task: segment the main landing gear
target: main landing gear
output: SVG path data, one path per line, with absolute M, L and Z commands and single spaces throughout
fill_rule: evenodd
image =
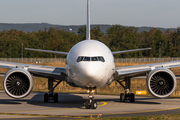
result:
M 129 77 L 125 78 L 125 79 L 121 81 L 117 81 L 124 89 L 125 90 L 125 94 L 123 93 L 120 94 L 120 102 L 125 102 L 125 100 L 130 100 L 130 102 L 135 102 L 135 95 L 134 94 L 129 92 L 130 91 L 131 81 Z M 121 83 L 124 82 L 125 82 L 125 86 Z
M 61 80 L 57 81 L 56 80 L 52 78 L 48 78 L 48 86 L 49 94 L 47 93 L 44 94 L 44 102 L 46 103 L 50 101 L 48 100 L 54 100 L 55 103 L 58 102 L 58 95 L 56 92 L 54 95 L 54 90 L 56 86 L 57 88 L 57 85 L 61 83 Z M 56 82 L 57 82 L 55 86 L 53 88 L 53 83 Z
M 88 90 L 89 94 L 88 98 L 89 98 L 85 103 L 85 108 L 88 109 L 96 109 L 97 107 L 97 103 L 95 99 L 94 101 L 94 96 L 93 96 L 94 94 L 94 90 Z

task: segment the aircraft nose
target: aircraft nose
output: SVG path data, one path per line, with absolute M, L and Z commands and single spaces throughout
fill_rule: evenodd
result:
M 97 69 L 95 69 L 97 68 L 93 66 L 89 66 L 84 69 L 83 70 L 85 76 L 87 77 L 94 78 L 98 73 Z
M 97 82 L 96 83 L 101 81 L 103 78 L 103 71 L 104 69 L 102 65 L 96 64 L 85 64 L 87 65 L 83 65 L 81 68 L 82 72 L 84 77 L 83 76 L 84 80 L 82 81 L 86 81 L 88 84 L 88 81 L 95 82 L 93 83 Z

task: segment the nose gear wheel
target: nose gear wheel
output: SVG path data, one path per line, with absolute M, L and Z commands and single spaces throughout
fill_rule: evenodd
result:
M 94 97 L 92 91 L 93 90 L 90 90 L 88 98 L 89 96 L 89 98 L 85 103 L 85 109 L 96 109 L 97 107 L 97 103 L 95 99 L 94 101 Z

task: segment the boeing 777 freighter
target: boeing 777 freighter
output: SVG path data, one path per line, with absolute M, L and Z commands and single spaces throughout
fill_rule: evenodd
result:
M 65 81 L 70 85 L 76 87 L 80 87 L 86 89 L 89 93 L 89 99 L 86 101 L 85 106 L 86 109 L 97 109 L 97 103 L 94 98 L 94 91 L 96 88 L 103 87 L 110 85 L 114 81 L 116 81 L 124 88 L 125 92 L 120 94 L 120 102 L 125 102 L 125 100 L 130 100 L 130 102 L 135 102 L 135 97 L 133 93 L 130 93 L 131 83 L 131 78 L 133 77 L 145 75 L 147 78 L 146 80 L 147 88 L 152 95 L 159 98 L 164 98 L 169 96 L 175 91 L 176 87 L 176 78 L 174 74 L 167 68 L 180 67 L 180 61 L 176 61 L 163 63 L 149 64 L 133 66 L 121 67 L 115 67 L 114 59 L 113 55 L 144 50 L 148 50 L 151 48 L 146 48 L 131 50 L 120 51 L 112 52 L 106 45 L 99 41 L 95 40 L 91 40 L 90 35 L 90 7 L 89 0 L 87 0 L 87 28 L 86 39 L 78 43 L 71 48 L 69 52 L 61 52 L 55 51 L 26 48 L 28 50 L 50 53 L 63 55 L 67 56 L 66 60 L 67 60 L 65 68 L 25 64 L 5 62 L 0 62 L 0 67 L 10 69 L 4 77 L 3 82 L 3 86 L 5 91 L 10 97 L 15 98 L 21 98 L 25 97 L 31 93 L 33 86 L 33 76 L 48 78 L 48 85 L 49 93 L 44 94 L 44 102 L 48 102 L 50 100 L 54 100 L 54 102 L 58 102 L 58 94 L 54 92 L 55 87 L 63 81 Z M 121 84 L 125 81 L 125 85 Z

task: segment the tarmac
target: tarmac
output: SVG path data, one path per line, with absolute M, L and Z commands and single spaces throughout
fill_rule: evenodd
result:
M 98 105 L 97 109 L 85 109 L 84 104 L 88 97 L 88 94 L 78 94 L 62 93 L 58 93 L 59 97 L 59 102 L 55 104 L 52 100 L 48 103 L 43 103 L 44 97 L 44 93 L 42 92 L 32 92 L 28 97 L 21 99 L 14 99 L 9 97 L 4 91 L 0 91 L 0 119 L 10 119 L 25 120 L 23 119 L 29 120 L 33 119 L 34 120 L 45 119 L 49 120 L 54 119 L 77 119 L 93 117 L 119 117 L 142 116 L 156 115 L 169 114 L 175 114 L 180 113 L 180 99 L 178 98 L 172 98 L 160 99 L 152 97 L 142 96 L 136 96 L 135 101 L 135 103 L 131 103 L 128 101 L 122 103 L 119 99 L 119 95 L 95 95 L 95 98 L 98 104 Z

